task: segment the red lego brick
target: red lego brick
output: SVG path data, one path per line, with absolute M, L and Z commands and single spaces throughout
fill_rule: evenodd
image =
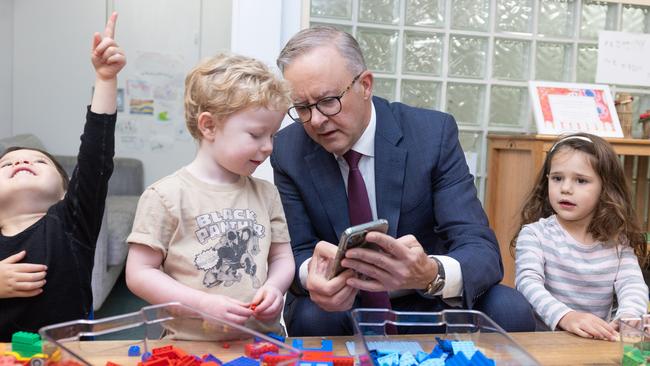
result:
M 138 366 L 172 366 L 173 362 L 169 359 L 165 357 L 161 358 L 156 358 L 152 356 L 148 361 L 144 362 L 140 362 L 139 361 Z
M 192 355 L 186 355 L 181 358 L 175 363 L 175 366 L 200 366 L 202 362 L 201 360 L 196 357 Z
M 280 352 L 278 346 L 269 342 L 259 342 L 257 343 L 251 343 L 245 345 L 245 355 L 251 358 L 255 359 L 259 359 L 263 354 L 271 352 L 274 353 Z
M 279 363 L 288 361 L 295 360 L 286 366 L 291 366 L 296 365 L 297 355 L 293 354 L 284 354 L 282 355 L 270 353 L 265 353 L 260 358 L 260 362 L 261 366 L 275 366 Z

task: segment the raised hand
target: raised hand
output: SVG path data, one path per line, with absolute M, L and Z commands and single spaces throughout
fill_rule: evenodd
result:
M 594 315 L 589 313 L 575 311 L 571 311 L 564 316 L 558 324 L 559 327 L 565 330 L 585 338 L 590 338 L 614 341 L 618 341 L 618 333 L 609 323 Z
M 116 76 L 126 63 L 126 58 L 122 49 L 117 44 L 114 38 L 117 14 L 115 11 L 110 17 L 106 24 L 105 31 L 101 34 L 98 32 L 94 33 L 91 59 L 98 78 L 102 80 L 108 80 L 116 78 Z
M 17 263 L 25 257 L 26 253 L 24 250 L 0 261 L 0 298 L 29 297 L 35 296 L 43 292 L 42 288 L 46 282 L 45 280 L 47 267 L 41 264 Z
M 253 312 L 254 317 L 262 321 L 270 321 L 278 318 L 283 308 L 284 300 L 284 296 L 281 290 L 271 285 L 265 284 L 257 291 L 252 301 L 255 306 Z

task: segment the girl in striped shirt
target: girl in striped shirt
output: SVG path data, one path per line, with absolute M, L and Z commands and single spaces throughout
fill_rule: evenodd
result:
M 624 317 L 637 317 L 646 313 L 648 305 L 648 289 L 640 268 L 645 262 L 647 245 L 631 203 L 630 193 L 618 157 L 606 140 L 583 132 L 560 138 L 547 154 L 543 167 L 525 204 L 521 216 L 521 229 L 510 245 L 516 252 L 516 288 L 528 299 L 540 320 L 551 330 L 562 329 L 587 338 L 617 340 L 617 319 Z M 618 306 L 612 317 L 615 302 Z

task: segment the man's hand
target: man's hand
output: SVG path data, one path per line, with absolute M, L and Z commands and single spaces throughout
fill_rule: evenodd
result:
M 358 290 L 346 285 L 346 281 L 356 275 L 353 271 L 347 270 L 330 280 L 327 279 L 327 274 L 329 267 L 333 261 L 337 251 L 337 247 L 329 242 L 321 241 L 316 246 L 311 260 L 308 267 L 308 274 L 306 283 L 306 287 L 310 294 L 310 299 L 324 310 L 332 312 L 335 311 L 346 311 L 352 308 Z
M 561 328 L 582 337 L 614 341 L 618 341 L 618 333 L 611 325 L 602 319 L 592 314 L 583 312 L 571 311 L 562 317 L 558 325 Z
M 279 289 L 271 285 L 265 284 L 256 293 L 252 301 L 253 306 L 253 316 L 262 321 L 270 321 L 278 318 L 283 308 L 284 300 L 284 295 Z
M 345 257 L 342 261 L 342 266 L 353 270 L 363 275 L 361 278 L 351 277 L 346 281 L 348 285 L 357 289 L 374 292 L 381 291 L 389 291 L 403 289 L 424 289 L 427 285 L 436 275 L 438 270 L 436 262 L 429 258 L 421 245 L 413 235 L 407 235 L 396 239 L 378 232 L 369 232 L 366 236 L 366 241 L 376 243 L 383 251 L 379 251 L 362 248 L 356 248 L 348 250 Z
M 29 297 L 35 296 L 43 292 L 42 288 L 46 282 L 45 280 L 47 267 L 41 264 L 17 263 L 25 257 L 26 253 L 24 250 L 0 261 L 0 298 Z
M 116 76 L 126 63 L 126 58 L 122 49 L 117 44 L 114 39 L 115 30 L 115 26 L 117 18 L 117 13 L 113 13 L 107 22 L 104 32 L 100 35 L 97 31 L 93 37 L 93 44 L 91 57 L 92 63 L 96 71 L 97 77 L 102 80 L 110 80 L 116 78 Z
M 253 311 L 249 308 L 248 304 L 224 295 L 206 294 L 201 300 L 198 310 L 218 318 L 225 319 L 234 323 L 242 325 L 253 315 Z

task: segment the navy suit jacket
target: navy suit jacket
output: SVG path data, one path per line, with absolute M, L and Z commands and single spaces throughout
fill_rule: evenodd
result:
M 388 219 L 390 236 L 397 237 L 413 234 L 429 254 L 449 255 L 460 263 L 464 284 L 463 304 L 470 309 L 478 297 L 502 279 L 503 271 L 499 249 L 495 235 L 488 225 L 487 217 L 477 197 L 473 178 L 468 169 L 458 138 L 458 130 L 453 116 L 441 112 L 411 107 L 400 103 L 392 103 L 377 97 L 373 97 L 377 121 L 375 139 L 375 180 L 378 217 Z M 310 138 L 301 125 L 296 123 L 285 128 L 277 134 L 271 159 L 275 182 L 280 194 L 287 219 L 296 266 L 296 273 L 291 290 L 295 296 L 306 296 L 307 292 L 300 283 L 298 272 L 300 265 L 313 254 L 314 247 L 320 239 L 336 244 L 342 232 L 350 226 L 346 189 L 335 157 Z

